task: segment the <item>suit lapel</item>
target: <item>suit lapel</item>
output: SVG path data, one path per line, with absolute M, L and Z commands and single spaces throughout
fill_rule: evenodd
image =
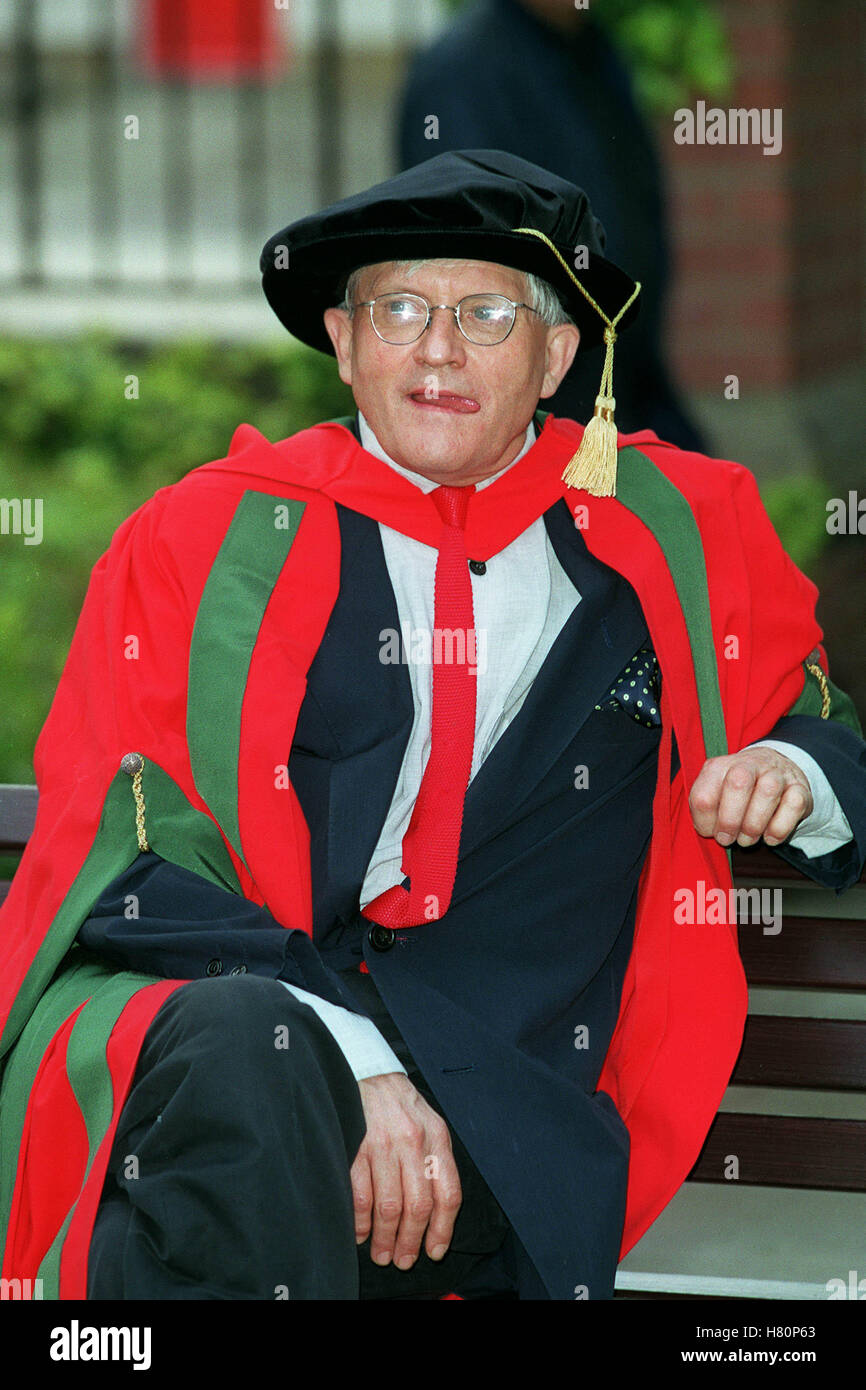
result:
M 382 629 L 400 630 L 397 605 L 382 546 L 378 523 L 363 515 L 338 506 L 341 541 L 341 588 L 324 640 L 308 672 L 306 697 L 299 719 L 293 777 L 310 816 L 315 816 L 319 795 L 307 781 L 310 771 L 303 766 L 304 747 L 325 750 L 329 765 L 328 824 L 321 838 L 327 845 L 327 864 L 318 892 L 327 894 L 323 914 L 355 902 L 392 801 L 412 727 L 414 708 L 408 664 L 385 664 L 380 658 Z M 321 759 L 312 758 L 312 776 Z M 351 701 L 346 698 L 347 681 L 352 692 Z
M 492 749 L 467 790 L 460 855 L 466 855 L 495 830 L 498 823 L 531 793 L 589 716 L 594 706 L 647 636 L 647 626 L 633 589 L 621 576 L 590 554 L 564 503 L 558 503 L 543 516 L 556 556 L 582 598 L 556 639 L 519 712 Z

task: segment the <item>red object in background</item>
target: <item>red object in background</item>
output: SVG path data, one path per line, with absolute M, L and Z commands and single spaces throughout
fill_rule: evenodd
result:
M 139 50 L 142 67 L 152 77 L 221 81 L 256 78 L 262 79 L 275 77 L 286 64 L 283 31 L 287 16 L 284 10 L 277 11 L 273 0 L 144 0 L 140 12 Z

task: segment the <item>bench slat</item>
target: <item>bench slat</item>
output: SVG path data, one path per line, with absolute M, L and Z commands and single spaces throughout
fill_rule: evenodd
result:
M 0 785 L 0 853 L 21 852 L 32 833 L 35 822 L 38 793 L 36 786 L 22 785 Z
M 866 1121 L 751 1114 L 746 1115 L 722 1113 L 717 1115 L 689 1179 L 701 1182 L 738 1182 L 742 1184 L 829 1189 L 858 1192 L 866 1191 Z M 740 1161 L 737 1179 L 724 1176 L 732 1154 Z
M 866 989 L 866 922 L 853 919 L 832 920 L 822 917 L 794 917 L 786 915 L 779 935 L 765 935 L 759 925 L 750 924 L 739 927 L 739 948 L 748 979 L 752 985 L 792 986 L 803 985 L 817 989 Z
M 866 1023 L 816 1018 L 754 1015 L 747 1019 L 742 1050 L 730 1084 L 842 1090 L 866 1090 Z
M 767 880 L 771 879 L 807 885 L 814 883 L 786 861 L 781 858 L 766 844 L 760 842 L 754 846 L 747 848 L 735 845 L 732 850 L 732 865 L 734 878 L 743 883 L 751 879 Z M 866 865 L 858 881 L 866 884 Z
M 735 876 L 742 881 L 756 879 L 777 882 L 780 887 L 805 881 L 807 884 L 815 882 L 798 873 L 792 865 L 773 854 L 769 847 L 764 846 L 767 852 L 766 857 L 756 855 L 754 860 L 745 857 L 749 852 L 741 850 L 742 857 L 735 855 L 732 861 Z

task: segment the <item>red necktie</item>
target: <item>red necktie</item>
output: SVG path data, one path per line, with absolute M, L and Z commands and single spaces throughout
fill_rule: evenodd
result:
M 409 825 L 402 841 L 402 870 L 410 879 L 409 891 L 397 884 L 363 907 L 364 917 L 391 928 L 414 926 L 443 916 L 449 906 L 455 877 L 466 789 L 470 778 L 474 746 L 476 701 L 477 657 L 470 576 L 464 534 L 469 498 L 475 487 L 441 486 L 430 494 L 442 518 L 434 591 L 434 626 L 432 656 L 432 726 L 431 749 Z

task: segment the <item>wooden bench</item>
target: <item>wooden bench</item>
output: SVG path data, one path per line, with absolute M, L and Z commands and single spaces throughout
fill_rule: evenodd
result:
M 770 935 L 755 921 L 740 924 L 739 943 L 749 988 L 750 1004 L 742 1048 L 724 1101 L 686 1184 L 618 1269 L 616 1290 L 621 1297 L 811 1299 L 847 1298 L 863 1278 L 860 1296 L 866 1296 L 866 877 L 841 896 L 817 886 L 760 844 L 748 850 L 734 848 L 734 885 L 782 891 L 781 931 Z
M 0 855 L 19 858 L 32 832 L 35 820 L 38 794 L 36 786 L 0 784 Z M 4 901 L 9 889 L 9 879 L 0 878 L 0 904 Z
M 775 934 L 753 920 L 740 927 L 740 946 L 750 990 L 750 1010 L 741 1051 L 727 1094 L 689 1180 L 620 1267 L 617 1277 L 617 1298 L 829 1298 L 828 1281 L 835 1278 L 866 1287 L 866 1113 L 866 876 L 842 897 L 815 885 L 762 846 L 734 851 L 735 886 L 782 891 L 782 929 Z M 34 826 L 37 795 L 35 786 L 0 786 L 0 854 L 20 855 Z M 797 1194 L 807 1192 L 817 1204 L 794 1231 L 788 1229 Z M 820 1213 L 821 1199 L 839 1196 L 830 1221 Z M 849 1115 L 833 1114 L 846 1097 L 850 1097 Z M 816 1238 L 827 1241 L 826 1256 L 815 1255 Z M 756 1243 L 760 1259 L 749 1261 L 748 1242 Z M 742 1100 L 751 1094 L 761 1099 L 758 1109 Z M 726 1188 L 721 1204 L 706 1199 Z M 773 1200 L 774 1194 L 788 1196 L 788 1206 Z M 8 882 L 0 882 L 0 902 L 8 890 Z M 857 1240 L 863 1253 L 856 1265 Z

